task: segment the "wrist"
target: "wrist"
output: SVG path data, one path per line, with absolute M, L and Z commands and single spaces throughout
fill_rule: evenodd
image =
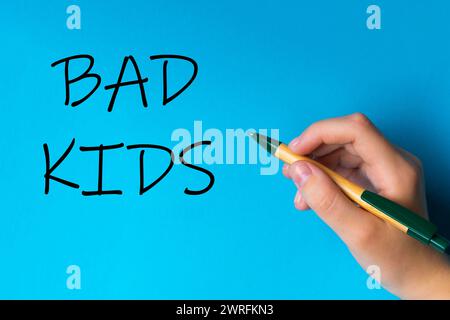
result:
M 450 264 L 447 256 L 444 255 L 437 252 L 432 252 L 432 255 L 428 261 L 429 263 L 426 270 L 420 270 L 418 277 L 420 277 L 420 281 L 417 281 L 418 285 L 409 292 L 407 299 L 434 300 L 445 300 L 450 299 Z

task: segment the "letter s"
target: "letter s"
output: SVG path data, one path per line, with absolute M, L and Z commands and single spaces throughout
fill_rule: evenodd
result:
M 205 169 L 195 165 L 186 162 L 183 157 L 185 153 L 198 146 L 207 145 L 211 145 L 211 141 L 201 141 L 193 144 L 192 144 L 181 151 L 179 155 L 180 161 L 182 164 L 190 168 L 204 173 L 207 174 L 210 180 L 209 184 L 203 189 L 199 190 L 191 190 L 186 187 L 184 191 L 184 193 L 188 194 L 189 195 L 199 195 L 208 192 L 212 187 L 214 183 L 215 179 L 213 174 L 209 171 Z

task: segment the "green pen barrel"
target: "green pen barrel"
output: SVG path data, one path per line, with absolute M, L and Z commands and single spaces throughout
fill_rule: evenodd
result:
M 437 234 L 435 234 L 430 240 L 430 245 L 439 251 L 443 252 L 449 255 L 450 255 L 450 241 L 445 238 Z
M 433 224 L 410 210 L 398 204 L 375 193 L 365 190 L 361 196 L 361 199 L 408 228 L 407 234 L 412 237 L 426 244 L 443 253 L 450 254 L 450 241 L 437 234 L 437 227 Z

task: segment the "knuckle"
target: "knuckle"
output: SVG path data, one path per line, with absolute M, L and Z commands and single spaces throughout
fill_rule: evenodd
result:
M 324 122 L 324 120 L 320 120 L 320 121 L 315 122 L 309 125 L 306 130 L 305 130 L 303 134 L 313 133 L 319 131 L 321 127 Z
M 365 114 L 358 112 L 349 116 L 349 118 L 353 125 L 361 129 L 364 129 L 373 126 L 371 121 L 370 120 Z

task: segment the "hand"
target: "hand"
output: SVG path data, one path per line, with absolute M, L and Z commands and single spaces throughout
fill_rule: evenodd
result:
M 298 189 L 294 202 L 297 209 L 306 210 L 310 208 L 315 211 L 322 220 L 330 226 L 345 243 L 358 262 L 366 270 L 369 265 L 377 265 L 381 271 L 381 284 L 394 294 L 404 299 L 450 299 L 450 265 L 444 255 L 408 236 L 381 219 L 358 207 L 348 199 L 327 175 L 317 167 L 307 162 L 299 161 L 291 165 L 284 165 L 283 170 L 284 175 L 293 180 Z M 300 155 L 307 155 L 352 181 L 362 186 L 402 205 L 427 218 L 427 212 L 422 171 L 420 161 L 409 153 L 390 144 L 364 115 L 358 113 L 349 116 L 321 121 L 313 124 L 288 145 L 291 150 Z

